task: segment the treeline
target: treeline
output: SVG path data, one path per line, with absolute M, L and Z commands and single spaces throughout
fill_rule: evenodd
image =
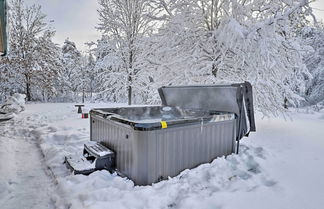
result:
M 9 54 L 0 60 L 0 101 L 9 95 L 15 92 L 24 93 L 28 101 L 75 101 L 87 98 L 91 98 L 93 90 L 93 74 L 89 72 L 92 71 L 94 64 L 94 58 L 91 54 L 83 55 L 77 50 L 76 46 L 72 41 L 66 40 L 62 48 L 52 41 L 56 31 L 46 23 L 46 15 L 42 13 L 40 5 L 26 6 L 22 0 L 14 0 L 9 3 L 8 19 L 9 39 Z
M 102 38 L 89 46 L 89 54 L 83 55 L 79 52 L 72 40 L 66 40 L 63 47 L 59 47 L 51 41 L 55 33 L 45 22 L 45 17 L 38 6 L 25 7 L 22 0 L 12 0 L 9 20 L 10 30 L 10 51 L 8 57 L 1 60 L 0 73 L 0 98 L 13 91 L 24 92 L 29 100 L 54 101 L 75 101 L 80 99 L 135 103 L 154 103 L 158 101 L 157 87 L 168 85 L 212 84 L 222 82 L 235 82 L 250 81 L 254 87 L 256 107 L 266 114 L 277 114 L 284 111 L 284 105 L 296 106 L 319 103 L 324 100 L 323 45 L 323 28 L 313 17 L 311 8 L 307 0 L 272 0 L 156 0 L 99 0 L 99 24 L 96 28 L 102 32 Z

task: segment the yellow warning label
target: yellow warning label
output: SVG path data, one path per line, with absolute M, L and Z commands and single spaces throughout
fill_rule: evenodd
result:
M 162 129 L 169 127 L 168 126 L 166 121 L 161 121 Z

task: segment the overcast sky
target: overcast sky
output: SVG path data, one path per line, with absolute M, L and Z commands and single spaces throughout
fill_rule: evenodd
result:
M 54 19 L 53 25 L 57 32 L 53 41 L 61 45 L 62 45 L 65 39 L 68 38 L 73 41 L 77 44 L 77 48 L 83 51 L 87 51 L 87 47 L 83 43 L 91 41 L 96 41 L 100 36 L 100 34 L 95 28 L 98 23 L 98 16 L 97 14 L 98 4 L 97 0 L 25 0 L 29 5 L 34 3 L 42 5 L 42 10 L 47 16 L 49 21 Z M 318 1 L 312 4 L 316 17 L 324 21 L 324 0 L 316 0 Z
M 52 24 L 57 31 L 55 36 L 54 41 L 60 45 L 63 44 L 65 39 L 68 38 L 73 41 L 77 44 L 77 48 L 83 51 L 87 51 L 87 47 L 83 44 L 90 41 L 95 41 L 100 38 L 100 33 L 95 28 L 98 23 L 98 17 L 97 13 L 98 5 L 97 0 L 25 0 L 26 3 L 31 4 L 35 3 L 42 5 L 42 10 L 47 16 L 48 21 L 54 20 Z

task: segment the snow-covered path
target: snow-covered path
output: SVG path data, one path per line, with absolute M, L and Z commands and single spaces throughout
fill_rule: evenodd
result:
M 35 126 L 29 125 L 25 117 L 22 117 L 13 121 L 0 124 L 0 204 L 0 208 L 5 209 L 41 209 L 54 208 L 54 205 L 52 201 L 52 195 L 55 189 L 55 181 L 49 174 L 51 173 L 44 162 L 44 159 L 38 146 L 37 135 L 35 131 L 34 133 Z M 33 123 L 36 121 L 29 120 L 29 123 Z

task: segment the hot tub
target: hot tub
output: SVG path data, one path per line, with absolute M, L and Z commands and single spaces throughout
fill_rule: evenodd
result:
M 236 145 L 242 137 L 248 135 L 250 131 L 255 131 L 251 86 L 249 83 L 215 86 L 197 86 L 163 87 L 159 90 L 163 106 L 124 107 L 116 108 L 102 108 L 90 110 L 91 130 L 90 136 L 91 141 L 98 141 L 116 153 L 116 169 L 119 174 L 127 177 L 132 180 L 138 185 L 147 185 L 178 175 L 182 170 L 193 168 L 201 164 L 210 162 L 217 157 L 226 156 L 233 153 L 237 150 Z

